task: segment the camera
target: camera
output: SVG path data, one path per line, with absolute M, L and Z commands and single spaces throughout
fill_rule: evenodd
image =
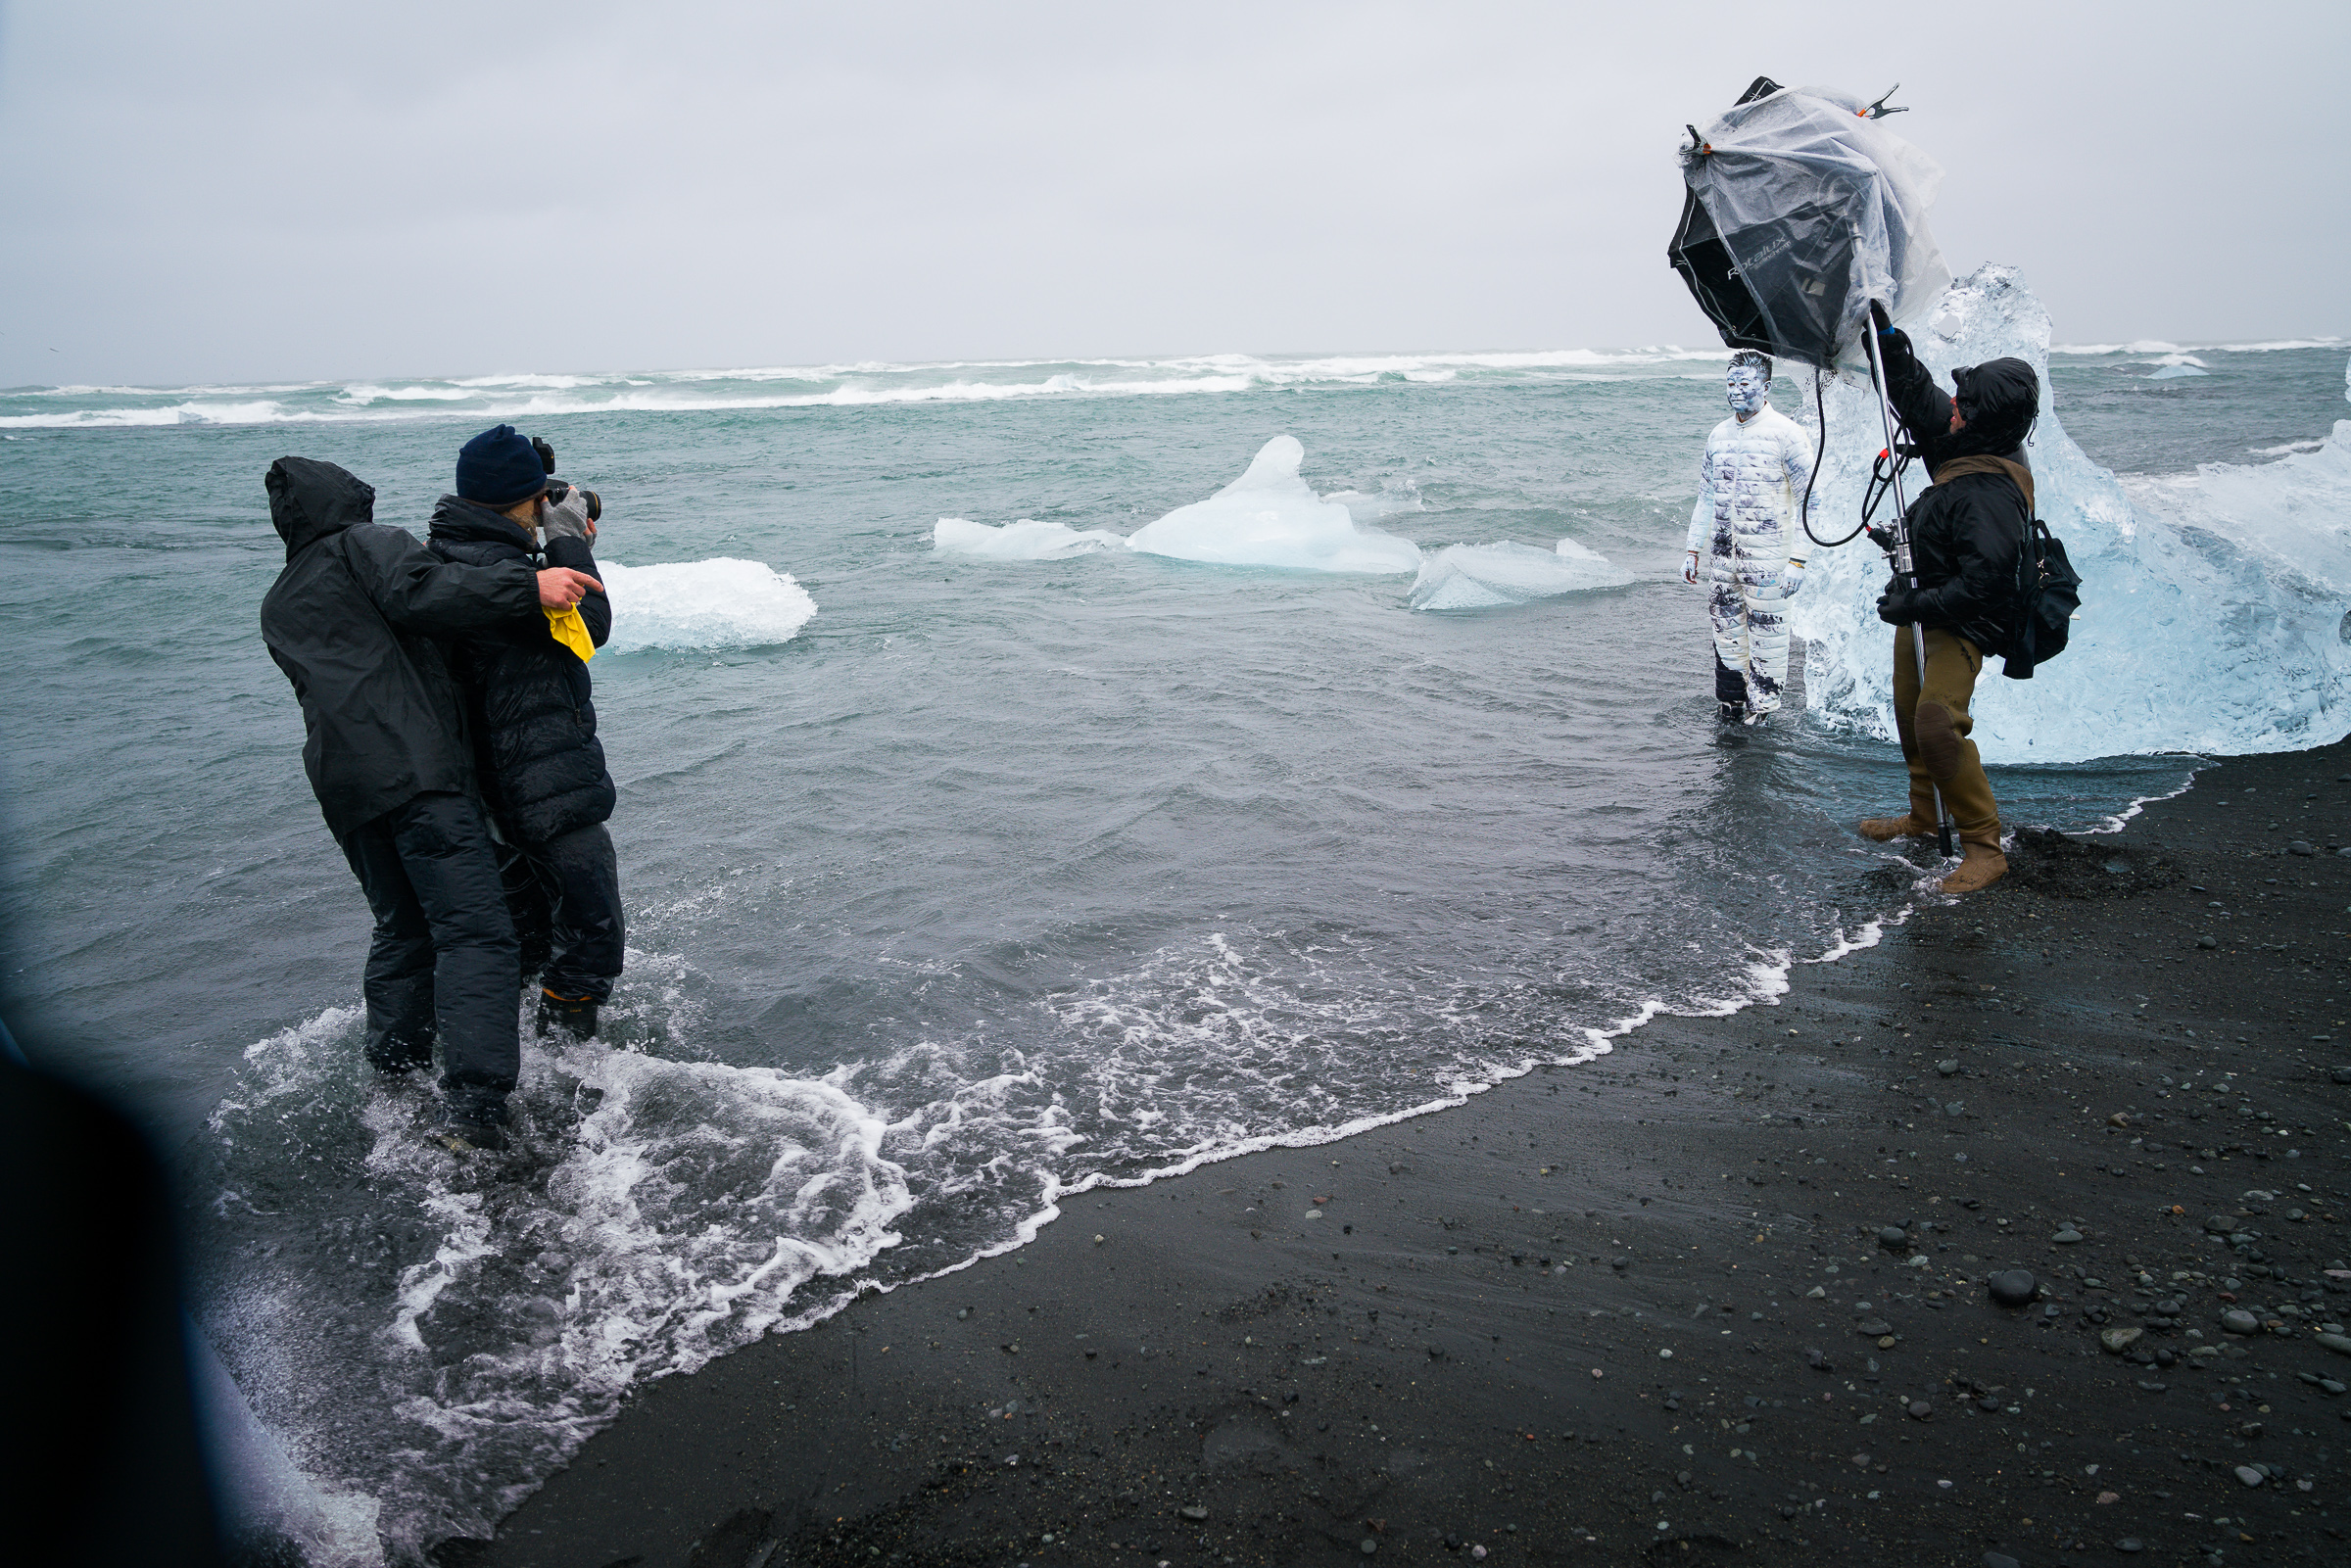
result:
M 552 481 L 547 492 L 551 502 L 561 503 L 575 488 L 585 499 L 590 522 L 601 522 L 601 501 L 598 493 L 585 487 L 575 487 L 560 481 Z M 531 437 L 530 443 L 541 461 L 545 472 L 551 476 L 555 472 L 556 454 L 551 444 L 543 438 Z

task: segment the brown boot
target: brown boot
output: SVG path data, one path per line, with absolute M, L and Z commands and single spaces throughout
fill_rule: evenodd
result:
M 1857 825 L 1858 832 L 1865 837 L 1881 842 L 1908 836 L 1925 836 L 1935 832 L 1935 825 L 1921 819 L 1913 813 L 1899 817 L 1887 817 L 1861 820 Z
M 1969 841 L 1963 844 L 1964 854 L 1962 864 L 1941 882 L 1941 891 L 1951 894 L 1961 894 L 1979 890 L 1999 879 L 2008 870 L 2006 858 L 1997 845 Z

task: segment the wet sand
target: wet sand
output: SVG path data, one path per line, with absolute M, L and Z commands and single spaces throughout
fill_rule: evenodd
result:
M 1590 1065 L 1535 1072 L 1454 1109 L 1325 1146 L 1246 1156 L 1143 1188 L 1078 1195 L 1030 1247 L 943 1278 L 867 1298 L 830 1322 L 650 1386 L 487 1543 L 449 1543 L 447 1564 L 734 1568 L 817 1564 L 1305 1564 L 1339 1561 L 1941 1563 L 2351 1562 L 2343 1453 L 2351 1445 L 2351 1340 L 2324 1343 L 2351 1299 L 2351 746 L 2222 763 L 2114 835 L 2021 842 L 2007 881 L 1960 903 L 1931 902 L 1870 949 L 1797 970 L 1780 1002 L 1720 1019 L 1658 1019 Z M 2041 1286 L 2028 1307 L 1994 1306 L 1987 1276 L 2021 1266 Z

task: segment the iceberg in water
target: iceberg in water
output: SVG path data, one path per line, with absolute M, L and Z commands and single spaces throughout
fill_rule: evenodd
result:
M 935 549 L 939 553 L 998 560 L 1051 560 L 1126 546 L 1124 536 L 1101 530 L 1075 531 L 1060 523 L 1024 519 L 998 527 L 957 518 L 939 518 L 935 528 Z
M 613 603 L 612 633 L 604 652 L 651 649 L 744 648 L 776 644 L 790 640 L 818 610 L 815 601 L 790 574 L 777 572 L 761 562 L 720 556 L 699 561 L 631 567 L 608 561 L 600 562 L 600 575 Z
M 1417 570 L 1421 554 L 1413 541 L 1359 525 L 1347 506 L 1319 497 L 1298 476 L 1304 447 L 1286 434 L 1267 443 L 1241 476 L 1207 499 L 1177 508 L 1128 537 L 1128 547 L 1141 552 L 1208 563 L 1358 573 L 1404 573 Z
M 1633 575 L 1573 541 L 1562 539 L 1551 552 L 1524 544 L 1455 545 L 1424 560 L 1407 598 L 1409 609 L 1436 611 L 1480 608 L 1520 603 L 1585 590 L 1624 586 L 1633 581 Z
M 1991 660 L 1977 689 L 1975 738 L 1991 763 L 2063 763 L 2130 753 L 2197 751 L 2223 754 L 2299 749 L 2329 743 L 2351 732 L 2351 422 L 2339 420 L 2321 449 L 2261 465 L 2206 464 L 2194 473 L 2125 481 L 2090 462 L 2064 431 L 2045 376 L 2050 324 L 2043 309 L 2008 266 L 1985 266 L 1953 285 L 1915 348 L 1947 388 L 1950 368 L 2007 355 L 2027 359 L 2043 378 L 2044 411 L 2027 453 L 2036 476 L 2038 511 L 2064 544 L 2085 584 L 2068 650 L 2023 683 L 2001 679 Z M 1888 575 L 1883 556 L 1864 540 L 1811 556 L 1809 584 L 1792 605 L 1792 630 L 1806 640 L 1808 704 L 1827 717 L 1890 738 L 1892 629 L 1877 621 L 1873 604 Z M 1828 393 L 1829 444 L 1822 470 L 1824 532 L 1844 533 L 1857 517 L 1863 478 L 1884 438 L 1869 388 L 1840 381 Z

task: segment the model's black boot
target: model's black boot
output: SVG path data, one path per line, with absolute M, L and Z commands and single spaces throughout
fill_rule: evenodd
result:
M 577 1040 L 585 1040 L 596 1036 L 599 1021 L 599 1001 L 593 996 L 565 997 L 543 987 L 536 1015 L 536 1031 L 542 1037 L 558 1030 Z

